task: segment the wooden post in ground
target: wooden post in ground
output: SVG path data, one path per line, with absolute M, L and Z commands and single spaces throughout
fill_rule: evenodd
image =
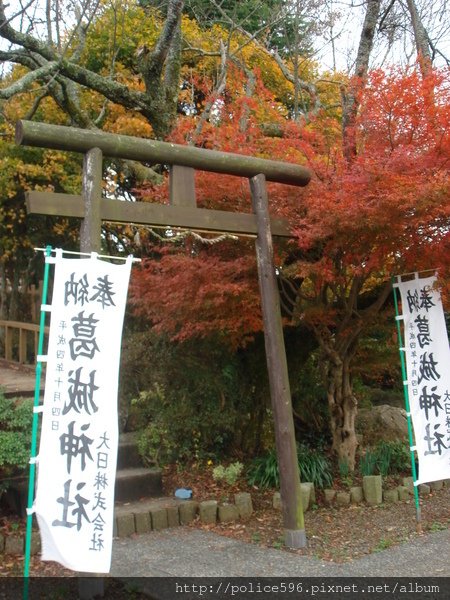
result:
M 256 242 L 257 263 L 264 327 L 265 345 L 275 432 L 280 478 L 280 486 L 286 546 L 290 548 L 301 548 L 306 546 L 306 537 L 301 499 L 300 480 L 288 372 L 279 299 L 273 256 L 272 234 L 271 233 L 265 175 L 255 175 L 250 181 L 253 209 L 256 216 L 258 232 Z
M 102 194 L 103 164 L 103 155 L 101 150 L 97 148 L 93 148 L 84 154 L 82 182 L 82 194 L 84 206 L 84 216 L 82 220 L 80 231 L 80 251 L 88 253 L 93 252 L 100 252 L 101 246 L 101 225 L 102 221 L 101 216 L 100 202 Z
M 80 230 L 80 251 L 88 253 L 93 252 L 100 252 L 101 246 L 101 221 L 100 202 L 102 189 L 103 169 L 103 156 L 102 151 L 97 148 L 93 148 L 84 155 L 82 182 L 82 194 L 84 205 L 84 217 L 82 220 Z M 80 600 L 91 600 L 96 597 L 104 598 L 104 578 L 103 574 L 90 573 L 79 573 L 78 587 L 79 597 Z

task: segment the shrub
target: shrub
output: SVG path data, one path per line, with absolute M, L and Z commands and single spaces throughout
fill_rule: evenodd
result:
M 235 462 L 226 467 L 220 465 L 216 466 L 213 470 L 213 480 L 218 481 L 224 480 L 230 486 L 234 485 L 241 474 L 243 469 L 243 464 L 239 462 Z
M 332 471 L 331 464 L 321 449 L 314 449 L 305 445 L 299 445 L 297 451 L 301 480 L 311 482 L 318 488 L 324 488 L 331 485 L 332 481 Z M 268 453 L 261 457 L 256 458 L 251 464 L 248 475 L 248 482 L 252 485 L 263 487 L 279 488 L 280 483 L 279 478 L 279 472 L 275 448 Z
M 29 461 L 30 455 L 33 401 L 30 399 L 6 399 L 0 390 L 0 474 L 4 477 L 8 477 L 24 469 L 27 465 Z
M 264 488 L 279 488 L 279 472 L 276 451 L 277 450 L 273 449 L 263 456 L 255 458 L 252 462 L 248 474 L 248 480 L 249 484 Z
M 410 467 L 410 455 L 407 447 L 405 443 L 401 441 L 382 441 L 372 448 L 367 448 L 364 454 L 361 456 L 359 466 L 361 475 L 368 475 L 379 474 L 383 476 L 392 475 L 407 471 Z
M 248 352 L 236 352 L 229 349 L 219 340 L 191 340 L 181 343 L 173 343 L 152 333 L 146 335 L 136 334 L 128 338 L 122 375 L 123 386 L 122 393 L 128 400 L 123 399 L 121 413 L 123 426 L 128 430 L 142 431 L 140 445 L 144 457 L 150 462 L 162 464 L 175 461 L 190 461 L 210 458 L 223 460 L 238 455 L 253 455 L 265 442 L 271 415 L 267 408 L 266 382 L 259 367 L 264 363 Z
M 369 449 L 368 448 L 360 458 L 359 466 L 360 472 L 362 476 L 369 476 L 375 474 L 377 465 L 377 456 L 374 452 Z
M 314 449 L 305 445 L 298 445 L 298 458 L 302 482 L 303 481 L 313 482 L 315 486 L 322 489 L 331 486 L 333 480 L 331 463 L 330 462 L 321 449 L 316 448 Z

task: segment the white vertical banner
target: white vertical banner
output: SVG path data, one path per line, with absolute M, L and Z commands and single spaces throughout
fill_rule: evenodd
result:
M 107 573 L 110 569 L 113 530 L 114 494 L 118 441 L 117 402 L 119 365 L 122 329 L 132 258 L 119 266 L 100 260 L 94 254 L 88 259 L 63 259 L 61 251 L 57 251 L 51 315 L 42 424 L 38 462 L 38 473 L 35 509 L 42 539 L 42 560 L 55 560 L 70 569 L 83 572 Z
M 435 277 L 419 278 L 416 274 L 415 279 L 396 284 L 400 291 L 404 324 L 405 350 L 407 373 L 408 394 L 416 448 L 419 464 L 419 471 L 417 484 L 450 478 L 450 351 L 443 308 Z

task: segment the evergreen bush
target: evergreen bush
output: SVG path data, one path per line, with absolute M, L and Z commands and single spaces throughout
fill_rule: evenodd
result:
M 29 462 L 31 442 L 31 435 L 33 412 L 33 401 L 30 399 L 7 399 L 0 389 L 0 477 L 5 478 L 14 475 L 26 468 Z

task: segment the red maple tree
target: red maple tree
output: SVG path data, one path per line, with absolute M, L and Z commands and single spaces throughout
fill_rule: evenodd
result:
M 233 119 L 233 105 L 227 107 L 228 117 L 207 129 L 208 144 L 216 147 L 306 164 L 315 175 L 306 189 L 275 185 L 269 186 L 271 212 L 288 217 L 295 237 L 287 244 L 277 244 L 280 279 L 295 291 L 290 318 L 293 324 L 303 322 L 313 331 L 319 344 L 329 407 L 333 446 L 339 460 L 354 468 L 357 444 L 355 424 L 358 403 L 352 388 L 352 364 L 361 334 L 376 317 L 390 293 L 392 275 L 407 271 L 439 268 L 444 278 L 449 267 L 450 157 L 450 69 L 430 72 L 424 78 L 417 69 L 397 70 L 373 71 L 360 89 L 358 115 L 353 123 L 356 152 L 350 161 L 345 154 L 342 132 L 337 118 L 321 114 L 308 123 L 295 123 L 284 118 L 274 109 L 270 114 L 281 132 L 281 137 L 264 137 L 258 122 L 258 111 L 251 108 L 246 114 L 252 125 L 243 132 L 239 128 L 239 119 Z M 135 275 L 131 290 L 131 300 L 137 312 L 178 339 L 218 332 L 232 344 L 242 343 L 262 327 L 259 306 L 253 243 L 229 241 L 213 245 L 194 243 L 158 251 L 158 259 L 145 264 Z M 196 180 L 200 206 L 230 210 L 251 211 L 247 182 L 235 178 L 199 173 Z M 186 119 L 182 128 L 186 133 Z

